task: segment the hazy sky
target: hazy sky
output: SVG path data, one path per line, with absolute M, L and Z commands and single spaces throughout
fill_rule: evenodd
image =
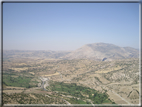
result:
M 123 47 L 127 46 L 137 48 L 139 48 L 139 3 L 4 3 L 3 6 L 3 49 L 6 50 L 46 50 L 74 50 L 86 44 L 94 43 L 98 42 L 111 43 Z

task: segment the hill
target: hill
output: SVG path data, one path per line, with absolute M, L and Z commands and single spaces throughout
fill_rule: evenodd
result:
M 78 49 L 72 52 L 71 52 L 62 58 L 67 59 L 87 59 L 102 60 L 107 60 L 105 59 L 109 60 L 118 59 L 135 58 L 138 58 L 139 56 L 139 51 L 136 49 L 129 47 L 120 47 L 112 44 L 104 43 L 96 43 L 92 44 L 89 44 L 85 45 Z

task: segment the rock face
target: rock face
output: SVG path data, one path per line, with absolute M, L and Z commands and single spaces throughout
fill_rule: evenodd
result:
M 96 43 L 92 44 L 89 44 L 85 45 L 82 47 L 70 53 L 63 57 L 63 58 L 68 59 L 87 59 L 102 60 L 100 61 L 105 60 L 121 59 L 130 58 L 138 58 L 139 56 L 139 51 L 136 49 L 129 47 L 120 47 L 112 44 L 104 43 Z
M 134 89 L 129 93 L 128 97 L 131 99 L 139 99 L 139 92 L 136 90 Z

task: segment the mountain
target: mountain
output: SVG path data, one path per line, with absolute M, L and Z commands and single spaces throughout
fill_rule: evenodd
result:
M 112 44 L 104 43 L 95 43 L 93 44 L 89 44 L 85 45 L 78 49 L 64 56 L 63 59 L 86 59 L 101 60 L 109 60 L 118 59 L 133 58 L 138 58 L 139 56 L 139 51 L 136 49 L 129 47 L 120 47 Z
M 43 58 L 64 59 L 86 59 L 99 60 L 103 61 L 108 60 L 120 59 L 131 58 L 138 58 L 139 56 L 139 50 L 129 47 L 120 47 L 112 44 L 104 43 L 95 43 L 93 44 L 87 44 L 76 50 L 72 51 L 41 51 L 36 51 L 12 50 L 4 50 L 3 53 L 3 57 L 4 59 L 11 58 Z

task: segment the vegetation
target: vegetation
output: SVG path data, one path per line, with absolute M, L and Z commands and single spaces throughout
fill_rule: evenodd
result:
M 103 93 L 97 91 L 93 89 L 91 89 L 87 87 L 79 86 L 74 83 L 68 84 L 69 83 L 57 82 L 52 82 L 52 84 L 50 84 L 50 90 L 53 91 L 66 92 L 63 94 L 68 95 L 70 95 L 75 97 L 77 98 L 72 98 L 68 101 L 70 101 L 75 104 L 87 104 L 87 102 L 82 101 L 85 100 L 87 97 L 87 99 L 91 99 L 92 100 L 94 104 L 101 104 L 105 102 L 107 102 L 111 103 L 111 100 L 108 99 L 108 94 L 107 96 L 106 91 Z M 80 100 L 77 100 L 78 97 Z
M 37 94 L 33 93 L 29 94 L 23 93 L 15 93 L 8 95 L 10 94 L 3 93 L 3 101 L 2 99 L 3 104 L 18 104 L 16 103 L 21 104 L 54 104 L 52 103 L 59 104 L 65 104 L 65 103 L 62 99 L 56 98 L 49 98 L 42 94 Z
M 15 77 L 11 77 L 14 75 L 4 74 L 3 77 L 3 84 L 7 86 L 9 86 L 22 87 L 29 88 L 37 86 L 37 81 L 32 81 L 30 80 L 34 78 L 30 77 L 22 76 Z
M 70 98 L 69 101 L 71 104 L 86 104 L 88 103 L 82 100 L 78 100 L 77 98 Z
M 45 100 L 38 100 L 38 98 L 48 99 L 49 97 L 44 96 L 46 91 L 41 90 L 36 88 L 29 89 L 25 89 L 23 94 L 20 93 L 24 90 L 17 89 L 13 91 L 8 89 L 2 91 L 6 94 L 3 98 L 6 103 L 20 103 L 42 104 L 47 102 L 51 104 L 56 103 L 60 104 L 65 102 L 62 98 L 72 104 L 89 104 L 93 103 L 98 104 L 115 104 L 110 99 L 112 99 L 117 103 L 125 102 L 121 100 L 121 98 L 110 96 L 115 93 L 110 92 L 112 91 L 106 92 L 102 91 L 104 88 L 109 89 L 113 91 L 123 97 L 128 101 L 133 104 L 139 104 L 139 98 L 135 99 L 135 101 L 127 97 L 132 90 L 135 89 L 139 91 L 139 82 L 140 84 L 139 77 L 139 59 L 126 59 L 122 60 L 104 61 L 97 61 L 85 59 L 63 60 L 52 60 L 41 58 L 36 59 L 36 58 L 17 58 L 13 57 L 10 61 L 5 60 L 3 63 L 3 88 L 7 86 L 24 87 L 28 88 L 37 86 L 42 81 L 36 77 L 41 77 L 44 75 L 48 75 L 53 74 L 60 71 L 60 75 L 53 75 L 49 77 L 49 80 L 59 81 L 57 82 L 53 82 L 48 86 L 48 90 L 51 94 L 50 96 L 52 100 L 49 102 Z M 20 94 L 24 96 L 27 92 L 30 94 L 35 96 L 36 98 L 27 99 L 26 96 L 27 101 L 22 99 L 20 100 Z M 14 99 L 18 99 L 13 101 L 14 97 L 11 96 L 18 96 Z M 34 91 L 40 94 L 33 94 Z M 80 86 L 74 83 L 82 84 Z M 68 82 L 69 83 L 64 83 L 60 81 Z M 10 94 L 14 92 L 18 94 Z M 110 95 L 109 99 L 107 93 Z M 57 101 L 60 99 L 62 101 Z

